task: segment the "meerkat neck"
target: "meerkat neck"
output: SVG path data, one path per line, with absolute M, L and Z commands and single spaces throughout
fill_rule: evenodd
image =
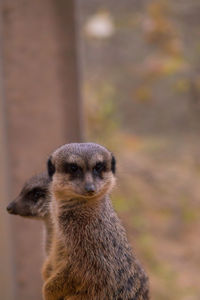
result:
M 69 231 L 73 227 L 83 226 L 91 224 L 98 218 L 102 218 L 107 210 L 111 208 L 110 201 L 110 197 L 104 195 L 101 199 L 82 199 L 74 198 L 67 201 L 58 201 L 55 199 L 53 199 L 52 204 L 53 204 L 51 209 L 52 211 L 52 216 L 55 224 L 62 228 L 66 231 L 69 226 Z
M 56 197 L 55 199 L 54 197 L 54 203 L 56 203 L 57 208 L 63 212 L 68 212 L 74 210 L 78 212 L 76 213 L 80 213 L 88 210 L 93 209 L 94 212 L 99 209 L 105 204 L 103 203 L 110 201 L 108 196 L 103 195 L 102 197 L 98 198 L 91 199 L 83 198 L 70 198 L 66 200 L 57 201 Z

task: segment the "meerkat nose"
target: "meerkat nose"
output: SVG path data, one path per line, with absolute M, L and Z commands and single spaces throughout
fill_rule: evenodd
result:
M 14 214 L 14 205 L 12 201 L 7 207 L 7 211 L 12 214 L 13 212 Z
M 91 194 L 95 192 L 95 187 L 93 183 L 86 183 L 85 185 L 85 189 L 87 193 L 91 193 Z

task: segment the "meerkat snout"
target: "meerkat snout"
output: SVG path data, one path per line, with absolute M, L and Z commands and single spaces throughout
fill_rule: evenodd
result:
M 9 204 L 6 209 L 7 209 L 7 211 L 11 214 L 17 214 L 16 211 L 15 206 L 16 206 L 14 201 L 13 201 L 10 203 Z
M 85 186 L 85 191 L 89 194 L 93 194 L 95 191 L 95 185 L 94 184 L 89 182 L 90 183 L 86 183 Z
M 93 176 L 92 173 L 93 172 L 87 172 L 85 175 L 84 187 L 86 194 L 91 195 L 95 193 L 96 191 L 96 189 Z

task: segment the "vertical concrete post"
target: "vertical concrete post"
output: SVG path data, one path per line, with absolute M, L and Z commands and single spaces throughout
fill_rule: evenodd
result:
M 10 201 L 16 196 L 25 180 L 34 174 L 44 170 L 49 153 L 61 144 L 73 141 L 81 141 L 83 131 L 76 50 L 75 24 L 74 19 L 75 12 L 74 0 L 61 1 L 45 0 L 4 0 L 2 7 L 3 33 L 3 60 L 4 68 L 3 79 L 7 111 L 8 145 L 11 184 L 10 189 Z M 41 224 L 37 221 L 26 220 L 16 216 L 11 216 L 11 235 L 13 247 L 15 272 L 16 292 L 15 299 L 26 300 L 42 300 L 41 291 L 42 284 L 40 270 L 43 259 Z
M 0 146 L 0 196 L 0 234 L 1 238 L 0 247 L 0 264 L 1 268 L 0 277 L 0 288 L 1 298 L 5 300 L 14 300 L 14 273 L 11 236 L 10 220 L 8 215 L 5 209 L 8 201 L 9 195 L 10 184 L 9 183 L 9 172 L 8 155 L 8 151 L 6 133 L 6 112 L 4 98 L 3 86 L 2 65 L 2 38 L 1 40 L 2 32 L 2 26 L 1 5 L 0 8 Z

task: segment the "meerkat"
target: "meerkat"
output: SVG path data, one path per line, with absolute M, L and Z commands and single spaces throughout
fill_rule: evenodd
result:
M 44 221 L 45 227 L 45 250 L 47 255 L 50 249 L 52 232 L 52 224 L 50 216 L 49 207 L 50 199 L 49 186 L 50 180 L 48 175 L 45 171 L 44 173 L 39 174 L 32 177 L 26 181 L 21 191 L 15 200 L 9 203 L 7 207 L 7 211 L 11 214 L 18 215 L 32 219 L 36 219 Z
M 133 253 L 127 240 L 125 231 L 119 219 L 112 206 L 109 195 L 115 183 L 115 168 L 116 162 L 112 153 L 105 148 L 95 143 L 73 143 L 64 145 L 57 149 L 50 157 L 48 161 L 48 173 L 51 180 L 50 189 L 52 198 L 50 208 L 54 230 L 53 231 L 52 246 L 48 257 L 44 267 L 48 268 L 50 262 L 52 266 L 52 271 L 49 277 L 45 282 L 43 286 L 43 298 L 46 300 L 57 300 L 61 299 L 74 300 L 148 300 L 149 296 L 148 277 Z

